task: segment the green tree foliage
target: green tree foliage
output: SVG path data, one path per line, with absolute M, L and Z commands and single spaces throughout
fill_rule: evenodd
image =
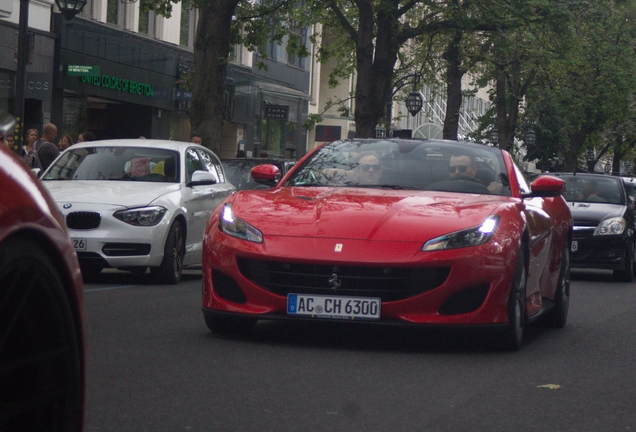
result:
M 632 147 L 636 138 L 632 125 L 636 117 L 633 100 L 636 87 L 636 78 L 632 72 L 636 66 L 634 56 L 636 28 L 634 1 L 595 0 L 585 1 L 558 1 L 563 19 L 552 28 L 552 42 L 550 46 L 558 56 L 552 56 L 536 79 L 536 84 L 527 92 L 528 115 L 536 120 L 537 140 L 538 146 L 529 150 L 528 157 L 544 159 L 561 155 L 565 160 L 565 169 L 572 170 L 584 159 L 588 148 L 596 147 L 597 161 L 606 151 L 613 151 L 619 160 Z

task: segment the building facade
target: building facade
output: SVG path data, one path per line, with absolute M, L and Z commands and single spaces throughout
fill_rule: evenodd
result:
M 54 13 L 53 0 L 42 2 L 31 0 L 29 18 L 30 50 L 25 99 L 24 126 L 15 130 L 18 135 L 30 128 L 42 129 L 43 123 L 52 122 L 58 126 L 58 135 L 68 134 L 75 140 L 80 132 L 92 131 L 98 139 L 142 137 L 188 141 L 192 132 L 189 121 L 190 93 L 184 83 L 194 63 L 193 47 L 198 13 L 197 9 L 181 10 L 181 3 L 174 4 L 171 18 L 159 17 L 152 12 L 140 13 L 139 3 L 119 0 L 90 0 L 81 14 L 68 22 L 58 13 Z M 239 150 L 254 157 L 265 153 L 271 157 L 299 157 L 306 152 L 307 135 L 302 123 L 307 116 L 309 99 L 309 61 L 288 56 L 284 45 L 271 44 L 265 57 L 260 57 L 239 46 L 235 48 L 228 70 L 225 122 L 223 128 L 220 158 L 234 157 Z M 0 9 L 0 106 L 12 113 L 15 105 L 15 59 L 19 13 L 19 0 L 14 0 L 3 16 Z M 266 68 L 257 67 L 258 63 L 266 64 Z M 304 40 L 309 44 L 307 31 Z

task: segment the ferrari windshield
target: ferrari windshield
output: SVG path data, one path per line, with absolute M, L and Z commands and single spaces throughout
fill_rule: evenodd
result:
M 509 186 L 501 151 L 495 148 L 483 145 L 445 141 L 389 140 L 355 140 L 335 142 L 325 145 L 303 163 L 286 182 L 286 186 L 309 186 L 356 187 L 425 190 L 506 195 L 510 194 Z
M 96 147 L 72 149 L 62 155 L 44 175 L 42 180 L 109 180 L 130 181 L 179 182 L 179 156 L 177 152 L 163 149 L 117 146 L 111 147 Z

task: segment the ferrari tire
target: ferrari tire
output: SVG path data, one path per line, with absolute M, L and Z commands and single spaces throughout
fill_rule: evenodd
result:
M 633 281 L 634 275 L 634 243 L 630 242 L 628 246 L 628 250 L 626 252 L 625 261 L 623 270 L 614 270 L 613 273 L 614 279 L 618 281 L 629 282 Z
M 71 304 L 62 279 L 55 264 L 37 242 L 25 237 L 11 237 L 0 245 L 0 430 L 14 431 L 51 430 L 77 431 L 82 429 L 82 381 L 80 343 Z
M 525 308 L 526 304 L 526 289 L 527 275 L 525 261 L 525 252 L 523 244 L 518 253 L 516 265 L 510 291 L 508 305 L 508 316 L 509 322 L 503 334 L 502 339 L 504 348 L 511 351 L 516 351 L 520 349 L 523 343 L 526 320 Z
M 570 271 L 569 248 L 567 243 L 563 250 L 562 262 L 558 285 L 556 289 L 553 308 L 545 315 L 542 321 L 546 327 L 561 328 L 565 326 L 568 317 L 570 294 Z
M 235 335 L 238 334 L 244 334 L 248 333 L 254 329 L 257 323 L 257 320 L 252 318 L 230 316 L 208 312 L 204 312 L 205 321 L 208 328 L 211 332 L 218 335 L 229 334 Z
M 155 282 L 163 284 L 177 284 L 181 279 L 183 268 L 183 258 L 185 254 L 185 234 L 183 224 L 177 220 L 172 225 L 168 234 L 164 250 L 164 254 L 162 262 L 159 267 L 151 267 L 151 274 Z

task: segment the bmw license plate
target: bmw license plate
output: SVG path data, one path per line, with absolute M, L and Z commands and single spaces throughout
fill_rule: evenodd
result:
M 288 315 L 301 316 L 307 316 L 319 318 L 344 319 L 351 320 L 355 319 L 372 320 L 379 320 L 381 311 L 381 300 L 377 298 L 336 296 L 313 295 L 299 294 L 288 294 L 287 303 L 287 311 Z
M 71 238 L 75 250 L 78 251 L 85 251 L 87 246 L 87 240 L 84 238 Z

